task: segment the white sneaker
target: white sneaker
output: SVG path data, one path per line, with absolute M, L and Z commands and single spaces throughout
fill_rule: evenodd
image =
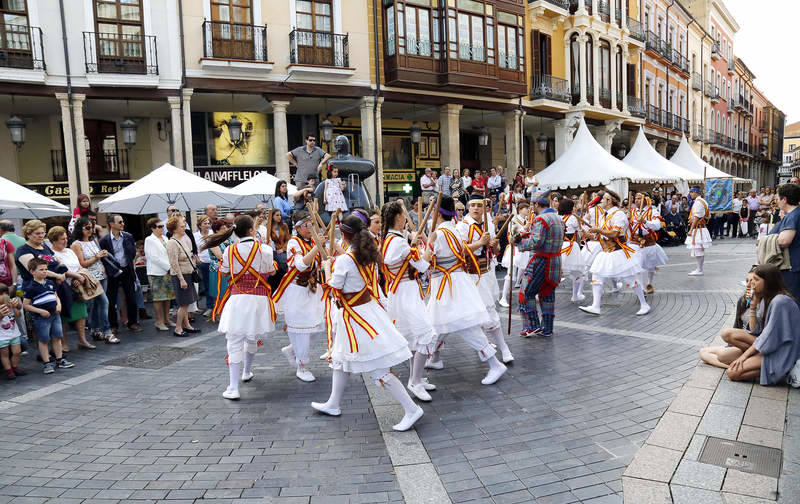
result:
M 315 381 L 315 376 L 307 369 L 299 366 L 296 373 L 296 377 L 302 381 L 307 382 L 311 382 Z
M 697 270 L 693 270 L 692 272 L 688 273 L 688 276 L 703 276 L 704 274 L 704 272 Z
M 235 390 L 231 391 L 230 389 L 226 389 L 222 394 L 224 398 L 231 400 L 236 400 L 240 399 L 240 394 L 238 390 Z
M 494 369 L 490 369 L 484 379 L 480 382 L 485 385 L 490 385 L 496 383 L 502 375 L 506 373 L 507 369 L 505 365 L 501 364 L 502 367 Z
M 322 403 L 312 402 L 311 405 L 313 409 L 322 413 L 332 416 L 340 416 L 342 411 L 338 408 L 334 408 L 327 406 L 327 403 Z
M 511 352 L 509 348 L 506 346 L 506 348 L 501 351 L 502 357 L 502 362 L 506 364 L 514 361 L 514 357 Z
M 426 360 L 425 368 L 428 369 L 433 369 L 440 370 L 444 368 L 443 361 L 439 360 L 440 361 L 432 361 L 430 358 Z
M 644 315 L 648 314 L 651 310 L 651 308 L 648 304 L 644 304 L 636 314 L 637 315 Z
M 404 415 L 403 419 L 397 424 L 393 426 L 393 430 L 398 431 L 404 431 L 408 430 L 422 417 L 424 412 L 421 407 L 417 407 L 417 409 L 413 413 Z
M 325 361 L 323 360 L 327 360 L 330 358 L 330 354 L 327 350 L 324 354 L 320 355 L 319 359 Z
M 601 310 L 592 306 L 580 306 L 579 309 L 587 313 L 593 314 L 595 315 L 599 315 L 601 314 Z
M 242 377 L 242 382 L 246 382 L 245 383 L 250 381 L 253 379 L 254 375 L 252 372 L 246 373 L 243 372 Z
M 202 314 L 202 316 L 206 317 L 210 317 L 212 314 L 212 310 L 210 309 L 206 309 Z
M 286 358 L 290 365 L 290 366 L 295 367 L 297 364 L 296 357 L 295 353 L 291 344 L 281 348 L 281 351 Z
M 580 294 L 576 297 L 572 297 L 570 301 L 574 303 L 582 301 L 586 299 L 586 296 L 582 294 Z
M 425 377 L 421 380 L 424 388 L 428 391 L 434 391 L 437 389 L 436 385 L 429 383 L 428 379 L 429 378 Z
M 505 298 L 501 298 L 498 302 L 498 304 L 502 307 L 506 308 L 509 307 L 509 304 Z
M 431 401 L 432 399 L 431 395 L 425 390 L 424 386 L 421 382 L 420 384 L 408 384 L 407 387 L 410 392 L 418 399 L 422 401 Z

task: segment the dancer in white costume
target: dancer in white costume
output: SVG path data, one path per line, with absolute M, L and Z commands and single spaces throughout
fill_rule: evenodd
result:
M 712 238 L 706 226 L 710 217 L 710 212 L 708 204 L 701 196 L 701 191 L 699 187 L 693 187 L 690 191 L 690 196 L 695 199 L 690 210 L 689 222 L 690 228 L 685 243 L 690 255 L 696 259 L 698 267 L 687 275 L 691 276 L 700 276 L 704 275 L 704 260 L 705 250 L 712 246 Z
M 518 287 L 522 280 L 523 273 L 530 259 L 530 251 L 520 252 L 518 245 L 514 245 L 516 237 L 526 235 L 530 228 L 530 205 L 526 202 L 520 202 L 516 208 L 517 214 L 513 216 L 508 228 L 510 235 L 509 244 L 506 248 L 501 264 L 507 270 L 501 295 L 499 301 L 500 306 L 505 307 L 509 307 L 509 296 L 513 284 L 514 288 Z M 511 253 L 513 245 L 513 273 L 511 267 Z
M 603 280 L 608 279 L 621 279 L 627 287 L 633 288 L 640 302 L 640 308 L 636 315 L 644 315 L 650 312 L 650 307 L 646 301 L 640 280 L 641 267 L 638 260 L 633 256 L 634 250 L 627 244 L 628 240 L 629 224 L 628 219 L 623 211 L 619 209 L 620 199 L 618 195 L 609 189 L 602 197 L 601 203 L 606 212 L 602 226 L 592 228 L 588 231 L 600 237 L 603 249 L 596 257 L 591 266 L 592 280 L 593 302 L 591 306 L 581 306 L 580 309 L 588 313 L 599 315 L 601 311 L 601 305 L 603 290 Z
M 565 225 L 565 240 L 561 252 L 561 258 L 562 276 L 572 280 L 572 293 L 571 302 L 577 302 L 586 298 L 580 290 L 583 284 L 585 273 L 584 257 L 579 244 L 582 233 L 582 227 L 576 216 L 572 214 L 574 207 L 574 201 L 568 198 L 564 198 L 559 202 L 558 211 Z
M 657 206 L 653 206 L 653 201 L 647 193 L 637 193 L 635 197 L 635 207 L 632 211 L 631 232 L 632 243 L 636 244 L 639 248 L 637 252 L 642 270 L 642 284 L 646 285 L 645 294 L 654 294 L 653 280 L 658 267 L 668 262 L 667 255 L 658 243 L 658 232 L 664 224 Z
M 434 260 L 432 266 L 431 292 L 427 307 L 431 323 L 440 341 L 444 341 L 452 334 L 456 333 L 472 348 L 477 351 L 481 360 L 488 362 L 490 368 L 482 383 L 486 385 L 495 383 L 507 370 L 506 366 L 495 357 L 496 352 L 481 329 L 490 323 L 491 319 L 475 282 L 465 271 L 467 259 L 477 262 L 457 234 L 456 227 L 452 219 L 456 216 L 454 200 L 450 197 L 442 195 L 440 208 L 434 210 L 439 213 L 440 225 L 430 234 L 428 247 L 433 247 Z
M 271 290 L 266 277 L 275 271 L 272 248 L 268 245 L 259 243 L 254 240 L 256 232 L 253 219 L 247 215 L 241 215 L 236 218 L 233 227 L 208 237 L 203 248 L 214 247 L 225 241 L 234 233 L 239 238 L 238 242 L 228 247 L 223 256 L 219 274 L 230 275 L 227 291 L 221 295 L 214 312 L 215 317 L 221 312 L 218 330 L 226 335 L 228 356 L 229 376 L 229 386 L 223 393 L 224 398 L 234 400 L 240 398 L 239 387 L 239 377 L 244 383 L 253 379 L 252 365 L 260 340 L 275 329 L 276 312 L 271 297 Z
M 422 377 L 425 371 L 425 360 L 436 350 L 436 337 L 429 322 L 424 302 L 424 293 L 417 277 L 428 270 L 429 263 L 425 256 L 431 257 L 428 248 L 421 257 L 417 244 L 421 243 L 422 234 L 414 239 L 413 247 L 409 244 L 405 230 L 406 218 L 403 206 L 398 201 L 384 205 L 382 215 L 384 240 L 381 249 L 383 262 L 381 268 L 384 275 L 384 290 L 388 296 L 387 311 L 396 328 L 406 339 L 413 357 L 409 362 L 409 371 L 408 388 L 419 400 L 428 401 L 432 399 L 427 390 L 435 390 L 435 386 Z
M 411 358 L 407 341 L 397 330 L 385 310 L 378 302 L 378 291 L 377 264 L 380 259 L 379 253 L 372 238 L 359 217 L 351 215 L 343 219 L 340 226 L 345 253 L 337 257 L 332 266 L 330 258 L 323 261 L 328 280 L 326 288 L 331 290 L 342 310 L 336 316 L 336 336 L 329 343 L 333 371 L 331 395 L 326 403 L 311 402 L 312 408 L 326 414 L 336 416 L 341 414 L 340 404 L 346 383 L 348 373 L 367 373 L 402 405 L 405 413 L 403 419 L 392 428 L 398 431 L 408 430 L 423 414 L 423 410 L 416 405 L 398 378 L 390 372 L 391 367 Z M 332 302 L 329 297 L 325 302 Z
M 602 192 L 587 204 L 583 211 L 582 219 L 584 222 L 582 228 L 584 232 L 585 240 L 581 253 L 584 265 L 584 275 L 579 279 L 577 289 L 578 296 L 573 302 L 584 300 L 583 289 L 586 280 L 591 274 L 590 269 L 596 257 L 603 249 L 602 244 L 596 235 L 590 235 L 588 232 L 591 227 L 601 227 L 605 217 L 605 210 L 601 207 Z
M 491 321 L 481 326 L 485 334 L 491 336 L 501 353 L 503 363 L 513 362 L 514 358 L 505 340 L 500 321 L 495 305 L 500 294 L 495 271 L 496 255 L 499 251 L 499 243 L 494 225 L 486 208 L 486 201 L 481 196 L 473 195 L 468 202 L 468 214 L 456 226 L 456 231 L 461 239 L 477 260 L 477 268 L 472 261 L 467 261 L 467 269 L 472 279 L 476 284 Z
M 293 213 L 294 226 L 296 234 L 287 242 L 287 272 L 281 281 L 273 296 L 278 311 L 284 313 L 286 329 L 291 344 L 281 349 L 290 364 L 296 371 L 297 378 L 306 382 L 311 382 L 316 379 L 308 368 L 310 340 L 311 335 L 321 333 L 325 330 L 324 313 L 324 304 L 317 286 L 319 267 L 321 263 L 320 250 L 325 245 L 315 243 L 311 236 L 312 223 L 310 214 L 303 210 Z

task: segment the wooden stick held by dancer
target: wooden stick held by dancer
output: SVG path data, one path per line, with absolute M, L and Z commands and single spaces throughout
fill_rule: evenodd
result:
M 417 228 L 418 233 L 424 229 L 425 224 L 430 216 L 431 213 L 434 208 L 434 203 L 429 203 L 428 209 L 426 211 L 423 217 L 419 220 Z M 437 199 L 437 202 L 441 202 L 440 199 Z M 440 192 L 439 198 L 442 196 Z M 437 204 L 438 209 L 438 203 Z
M 511 316 L 513 300 L 514 268 L 514 254 L 515 246 L 512 233 L 509 230 L 508 235 L 508 246 L 510 249 L 509 275 L 511 279 L 509 290 L 508 309 L 507 335 L 511 335 Z M 509 221 L 513 213 L 513 207 L 514 201 L 511 199 L 509 206 Z

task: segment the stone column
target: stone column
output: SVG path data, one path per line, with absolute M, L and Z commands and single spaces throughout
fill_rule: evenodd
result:
M 520 123 L 524 115 L 524 111 L 520 110 L 512 110 L 504 113 L 505 133 L 505 147 L 506 159 L 505 174 L 507 179 L 512 179 L 516 173 L 517 166 L 522 165 L 522 148 L 520 134 Z
M 56 98 L 59 102 L 61 110 L 61 116 L 62 130 L 64 142 L 64 155 L 67 173 L 67 178 L 69 191 L 70 207 L 73 208 L 77 205 L 77 197 L 79 193 L 77 172 L 75 160 L 75 152 L 73 142 L 72 122 L 69 107 L 69 101 L 67 93 L 55 93 Z
M 575 132 L 579 126 L 580 120 L 584 116 L 583 112 L 567 114 L 565 119 L 553 121 L 555 137 L 555 155 L 557 159 L 569 148 L 573 140 Z
M 171 96 L 167 98 L 170 109 L 170 115 L 172 126 L 172 135 L 171 152 L 172 164 L 176 167 L 183 169 L 183 157 L 182 153 L 183 143 L 183 133 L 181 125 L 181 112 L 180 97 L 176 96 Z
M 600 74 L 599 51 L 599 38 L 594 36 L 593 41 L 593 67 L 591 71 L 593 72 L 594 101 L 595 106 L 599 104 L 600 96 Z
M 624 0 L 622 4 L 621 12 L 620 15 L 621 19 L 621 23 L 620 25 L 623 31 L 624 30 L 628 30 L 626 8 L 626 2 L 631 0 Z M 623 82 L 625 82 L 624 79 Z
M 576 12 L 577 15 L 586 14 L 586 10 L 585 3 L 587 0 L 578 0 L 578 8 Z M 593 0 L 588 0 L 590 2 Z
M 628 83 L 628 64 L 627 64 L 629 53 L 627 45 L 623 45 L 623 49 L 622 54 L 623 58 L 622 63 L 622 97 L 623 113 L 627 114 L 629 113 L 628 108 L 627 81 Z M 624 12 L 622 18 L 625 19 Z
M 617 71 L 617 61 L 616 57 L 618 45 L 617 43 L 612 43 L 610 49 L 610 73 L 611 89 L 610 87 L 611 95 L 611 108 L 615 110 L 617 109 L 617 77 L 616 79 Z
M 658 153 L 662 156 L 666 158 L 667 142 L 665 141 L 657 141 L 655 147 Z
M 622 120 L 611 120 L 605 121 L 604 125 L 593 129 L 593 133 L 599 143 L 604 149 L 610 153 L 614 138 L 621 129 Z
M 73 94 L 73 112 L 75 124 L 74 128 L 77 147 L 77 152 L 78 164 L 77 169 L 79 177 L 79 189 L 82 194 L 90 194 L 90 189 L 88 169 L 88 162 L 85 147 L 84 149 L 85 139 L 85 135 L 83 113 L 82 109 L 86 96 L 85 94 Z
M 183 130 L 182 134 L 183 138 L 183 148 L 186 154 L 186 166 L 184 167 L 189 173 L 194 173 L 192 139 L 191 116 L 191 97 L 193 94 L 193 89 L 183 89 L 183 107 L 182 111 L 183 115 Z
M 289 150 L 288 143 L 288 136 L 286 120 L 286 110 L 290 102 L 288 101 L 272 101 L 274 132 L 274 142 L 276 166 L 276 176 L 280 179 L 290 181 L 290 172 L 289 163 L 286 154 Z M 295 181 L 295 184 L 300 181 Z
M 451 167 L 451 173 L 460 169 L 459 117 L 463 106 L 459 104 L 447 104 L 439 107 L 440 115 L 440 135 L 441 165 L 442 169 L 447 166 Z
M 584 34 L 578 36 L 577 40 L 579 45 L 579 75 L 580 81 L 579 85 L 580 95 L 580 105 L 587 105 L 587 70 L 586 66 L 587 59 L 586 48 L 587 36 Z
M 375 176 L 370 178 L 369 182 L 366 184 L 369 189 L 371 194 L 381 202 L 384 202 L 382 155 L 375 156 L 375 149 L 377 144 L 379 153 L 381 152 L 382 142 L 378 141 L 381 137 L 381 126 L 380 109 L 384 98 L 380 98 L 376 103 L 375 96 L 366 96 L 361 98 L 359 105 L 361 121 L 361 157 L 368 159 L 374 162 L 376 166 L 376 172 Z

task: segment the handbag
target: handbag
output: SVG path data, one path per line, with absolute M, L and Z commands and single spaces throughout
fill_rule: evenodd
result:
M 97 297 L 102 294 L 104 291 L 101 283 L 94 278 L 85 268 L 81 268 L 78 272 L 84 278 L 84 282 L 76 287 L 73 287 L 74 299 L 85 302 Z
M 186 250 L 180 242 L 173 237 L 171 239 L 176 241 L 179 245 L 189 261 L 193 269 L 191 275 L 191 282 L 199 284 L 202 283 L 202 278 L 199 272 L 195 266 L 191 258 L 188 254 Z

